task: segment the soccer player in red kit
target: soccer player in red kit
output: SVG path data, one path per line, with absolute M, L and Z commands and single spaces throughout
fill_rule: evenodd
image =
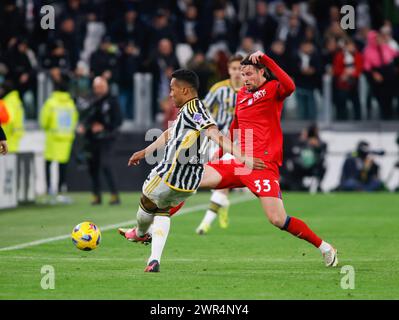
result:
M 279 168 L 282 164 L 283 156 L 282 148 L 283 144 L 283 138 L 280 120 L 284 99 L 293 93 L 295 89 L 295 85 L 291 78 L 270 58 L 262 52 L 258 51 L 244 59 L 241 63 L 241 73 L 244 84 L 237 96 L 235 116 L 230 128 L 231 141 L 238 130 L 238 138 L 241 149 L 244 154 L 262 159 L 266 165 L 266 169 L 258 170 L 251 170 L 235 160 L 218 160 L 209 162 L 206 166 L 200 188 L 223 189 L 242 187 L 248 187 L 259 199 L 267 217 L 273 225 L 311 243 L 321 251 L 326 266 L 338 266 L 337 249 L 317 236 L 302 220 L 287 215 L 284 208 L 279 183 Z

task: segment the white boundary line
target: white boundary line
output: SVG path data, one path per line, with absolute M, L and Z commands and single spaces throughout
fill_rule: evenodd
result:
M 39 245 L 43 244 L 57 241 L 67 239 L 71 236 L 69 234 L 48 238 L 38 240 L 30 242 L 20 244 L 7 247 L 0 248 L 0 252 L 5 251 L 17 250 L 25 248 Z M 202 205 L 197 205 L 190 207 L 181 209 L 175 216 L 179 216 L 188 213 L 206 209 L 208 208 L 208 204 L 200 204 Z M 137 220 L 129 220 L 120 223 L 109 225 L 104 226 L 99 228 L 101 231 L 105 231 L 109 230 L 114 229 L 128 225 L 135 224 Z M 248 201 L 256 198 L 252 195 L 250 196 L 246 195 L 235 198 L 230 201 L 231 204 L 235 204 Z

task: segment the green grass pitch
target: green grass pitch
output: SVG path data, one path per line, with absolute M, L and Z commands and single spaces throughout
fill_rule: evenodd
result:
M 151 248 L 142 245 L 127 242 L 118 235 L 115 227 L 107 230 L 107 226 L 135 219 L 135 215 L 139 194 L 122 194 L 123 205 L 118 207 L 107 206 L 90 207 L 88 194 L 73 194 L 74 204 L 50 206 L 41 205 L 27 206 L 12 210 L 0 211 L 0 252 L 0 299 L 399 299 L 399 256 L 398 252 L 399 198 L 397 194 L 337 194 L 317 195 L 284 193 L 285 208 L 289 214 L 304 219 L 313 230 L 326 240 L 334 244 L 339 250 L 340 266 L 334 269 L 326 268 L 317 249 L 305 242 L 277 229 L 267 222 L 257 200 L 241 193 L 233 193 L 231 199 L 236 202 L 230 206 L 230 227 L 222 231 L 216 222 L 208 236 L 198 236 L 193 232 L 201 219 L 210 195 L 204 192 L 193 196 L 183 208 L 193 211 L 172 218 L 171 230 L 161 264 L 161 272 L 157 274 L 143 272 Z M 69 234 L 75 225 L 86 220 L 91 220 L 103 229 L 101 246 L 96 251 L 84 252 L 76 249 L 69 238 L 11 250 L 3 249 L 38 240 Z M 41 271 L 42 265 L 52 265 L 55 270 L 55 290 L 43 290 L 40 285 L 42 277 Z M 355 289 L 341 289 L 341 268 L 344 264 L 352 266 L 355 271 Z

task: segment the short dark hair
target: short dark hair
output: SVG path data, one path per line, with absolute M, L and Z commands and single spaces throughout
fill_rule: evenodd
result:
M 264 65 L 258 62 L 255 65 L 250 59 L 250 55 L 248 55 L 239 63 L 243 66 L 251 65 L 258 69 L 264 69 L 265 67 Z
M 172 78 L 175 78 L 176 80 L 183 81 L 190 85 L 192 87 L 197 91 L 198 91 L 199 87 L 199 80 L 198 75 L 194 72 L 190 70 L 186 69 L 177 69 L 179 70 L 175 70 L 172 74 Z

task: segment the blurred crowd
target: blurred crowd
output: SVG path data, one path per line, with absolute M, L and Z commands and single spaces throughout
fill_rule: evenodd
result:
M 3 0 L 0 9 L 0 98 L 14 89 L 19 93 L 27 118 L 35 118 L 37 114 L 37 75 L 40 70 L 50 73 L 54 69 L 59 69 L 71 77 L 70 90 L 75 100 L 84 99 L 90 90 L 92 80 L 100 74 L 110 82 L 112 93 L 118 96 L 125 119 L 133 117 L 133 73 L 138 72 L 150 72 L 153 76 L 153 116 L 160 112 L 171 113 L 166 102 L 172 70 L 184 66 L 192 69 L 199 74 L 201 81 L 200 97 L 204 96 L 208 89 L 214 82 L 228 77 L 226 63 L 229 56 L 237 52 L 245 55 L 258 49 L 263 50 L 273 58 L 295 78 L 296 85 L 297 115 L 299 119 L 317 120 L 315 92 L 321 91 L 323 75 L 332 75 L 332 97 L 335 119 L 343 120 L 371 118 L 372 101 L 378 105 L 379 118 L 387 120 L 399 118 L 398 93 L 399 82 L 398 78 L 399 4 L 394 0 L 375 1 L 367 0 L 307 0 L 150 0 L 69 0 L 65 1 L 15 0 Z M 340 8 L 346 4 L 353 5 L 356 10 L 356 29 L 343 30 L 340 25 L 341 17 Z M 40 27 L 41 7 L 46 3 L 55 7 L 55 30 L 45 30 Z M 367 114 L 361 114 L 358 84 L 361 75 L 365 75 L 368 83 L 367 103 Z
M 320 138 L 318 124 L 311 124 L 310 126 L 302 130 L 301 134 L 288 143 L 289 147 L 285 151 L 284 162 L 282 167 L 280 183 L 285 190 L 306 191 L 313 193 L 324 191 L 322 185 L 327 169 L 328 144 Z M 386 151 L 372 149 L 369 142 L 365 140 L 359 140 L 354 150 L 346 154 L 339 175 L 339 182 L 332 191 L 363 191 L 367 192 L 386 191 L 395 171 L 399 168 L 399 161 L 397 160 L 389 171 L 388 177 L 385 181 L 381 176 L 381 170 L 378 157 L 385 156 Z M 396 138 L 396 144 L 399 145 L 399 132 Z M 396 185 L 395 191 L 399 192 L 399 185 Z

